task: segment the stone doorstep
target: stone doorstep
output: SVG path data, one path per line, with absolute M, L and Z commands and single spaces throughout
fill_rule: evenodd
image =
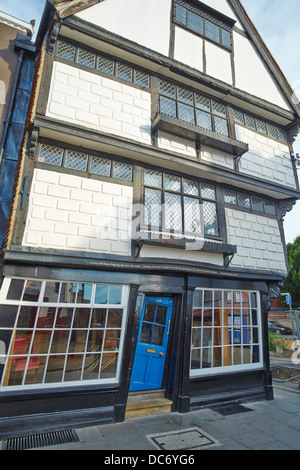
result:
M 171 411 L 172 401 L 164 397 L 164 390 L 155 391 L 137 392 L 131 392 L 128 397 L 127 405 L 125 415 L 125 419 L 137 417 L 170 413 Z

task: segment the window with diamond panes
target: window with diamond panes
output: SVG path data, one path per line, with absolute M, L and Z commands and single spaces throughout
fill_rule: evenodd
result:
M 215 187 L 213 185 L 202 183 L 170 174 L 148 169 L 144 171 L 144 205 L 145 209 L 144 218 L 144 222 L 146 226 L 164 231 L 190 235 L 219 236 L 218 220 Z
M 264 134 L 287 143 L 287 134 L 285 130 L 273 124 L 267 122 L 263 120 L 247 114 L 242 112 L 238 110 L 234 110 L 234 119 L 236 123 L 244 125 L 250 128 L 258 131 Z
M 133 165 L 121 162 L 113 161 L 107 158 L 86 154 L 69 149 L 65 149 L 45 144 L 40 144 L 37 160 L 39 162 L 62 167 L 83 172 L 88 172 L 95 175 L 100 175 L 130 181 L 132 181 L 133 175 Z
M 209 130 L 221 135 L 229 136 L 229 130 L 226 106 L 220 103 L 187 89 L 175 85 L 171 83 L 160 80 L 159 84 L 160 102 L 160 112 L 165 115 L 174 117 L 180 120 L 207 130 Z
M 9 278 L 5 278 L 0 291 L 0 342 L 6 347 L 0 351 L 0 384 L 3 389 L 39 387 L 50 384 L 71 384 L 76 382 L 82 384 L 89 382 L 116 382 L 119 378 L 127 311 L 128 287 L 120 285 L 99 284 L 87 282 L 62 281 Z
M 232 27 L 225 23 L 225 22 L 209 13 L 202 8 L 196 6 L 186 2 L 183 0 L 176 0 L 174 4 L 175 11 L 174 12 L 174 20 L 178 25 L 183 26 L 189 30 L 229 49 L 232 47 Z
M 146 73 L 139 70 L 136 70 L 125 64 L 118 62 L 112 58 L 96 54 L 88 49 L 83 47 L 78 47 L 61 40 L 57 42 L 56 56 L 69 61 L 74 62 L 90 69 L 94 69 L 106 74 L 116 76 L 121 79 L 128 81 L 144 88 L 150 88 L 150 76 Z
M 259 197 L 246 195 L 247 194 L 238 193 L 233 190 L 224 189 L 224 199 L 225 203 L 232 205 L 237 205 L 243 208 L 255 211 L 264 213 L 275 216 L 276 214 L 276 206 L 274 202 L 267 200 L 265 200 Z

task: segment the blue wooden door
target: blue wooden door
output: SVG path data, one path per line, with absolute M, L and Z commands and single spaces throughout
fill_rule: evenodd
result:
M 144 302 L 141 321 L 138 338 L 130 386 L 130 391 L 161 389 L 165 362 L 173 303 L 173 298 L 146 297 Z

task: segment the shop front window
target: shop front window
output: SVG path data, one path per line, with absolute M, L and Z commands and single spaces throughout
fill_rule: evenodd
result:
M 67 383 L 94 381 L 99 382 L 118 381 L 126 315 L 128 286 L 89 283 L 44 281 L 5 278 L 0 293 L 0 378 L 1 388 Z
M 216 373 L 220 371 L 243 370 L 241 369 L 257 368 L 262 365 L 261 337 L 260 322 L 259 293 L 250 291 L 209 290 L 201 289 L 196 289 L 194 295 L 192 329 L 190 375 L 195 376 Z

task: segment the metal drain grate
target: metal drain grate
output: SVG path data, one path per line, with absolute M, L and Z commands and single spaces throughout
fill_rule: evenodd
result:
M 198 427 L 189 428 L 176 431 L 149 435 L 145 436 L 155 445 L 155 447 L 161 450 L 199 450 L 222 445 L 221 443 Z
M 6 439 L 2 441 L 2 450 L 24 450 L 50 446 L 64 444 L 74 442 L 79 442 L 79 438 L 77 432 L 74 430 L 66 430 L 62 431 L 58 431 L 41 434 L 31 435 L 22 437 Z

